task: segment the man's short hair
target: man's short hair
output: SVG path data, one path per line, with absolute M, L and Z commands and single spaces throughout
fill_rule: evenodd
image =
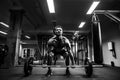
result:
M 62 28 L 62 26 L 60 25 L 58 25 L 54 27 L 54 29 L 59 28 L 63 29 Z

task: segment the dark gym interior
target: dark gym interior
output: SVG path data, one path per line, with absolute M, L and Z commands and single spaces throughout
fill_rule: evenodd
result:
M 0 0 L 0 80 L 28 80 L 26 79 L 33 80 L 42 80 L 46 79 L 57 80 L 62 79 L 67 80 L 65 79 L 76 80 L 80 79 L 87 80 L 117 80 L 120 78 L 119 73 L 120 75 L 120 0 Z M 49 77 L 46 77 L 45 74 L 47 72 L 47 68 L 43 68 L 43 64 L 44 58 L 47 53 L 47 43 L 49 39 L 53 36 L 53 28 L 58 25 L 61 25 L 63 29 L 63 35 L 67 37 L 71 44 L 71 50 L 73 54 L 75 62 L 75 68 L 70 68 L 71 76 L 69 77 L 64 76 L 66 66 L 65 65 L 65 60 L 61 55 L 56 64 L 56 66 L 52 67 L 53 71 L 53 75 Z M 33 59 L 32 68 L 32 72 L 28 77 L 24 76 L 25 72 L 25 64 L 27 60 L 32 57 Z M 90 77 L 85 76 L 91 71 L 91 67 L 86 68 L 85 63 L 87 57 L 92 66 L 92 72 Z M 50 12 L 48 4 L 48 1 L 53 2 L 54 8 L 53 6 L 54 11 Z M 98 3 L 91 13 L 87 13 L 94 2 Z M 83 26 L 79 25 L 83 22 Z

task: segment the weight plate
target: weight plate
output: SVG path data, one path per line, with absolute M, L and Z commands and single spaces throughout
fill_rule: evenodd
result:
M 92 73 L 93 75 L 93 70 L 92 63 L 89 62 L 87 65 L 89 65 L 85 67 L 86 76 L 91 77 Z

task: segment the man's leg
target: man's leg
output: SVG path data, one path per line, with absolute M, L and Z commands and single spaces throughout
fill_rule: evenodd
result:
M 68 52 L 64 52 L 66 53 L 62 56 L 65 58 L 65 63 L 67 67 L 66 68 L 66 76 L 69 76 L 70 75 L 69 66 L 70 61 L 69 60 L 69 56 Z
M 47 59 L 47 64 L 49 67 L 48 66 L 48 71 L 46 75 L 46 76 L 50 76 L 52 73 L 52 71 L 50 65 L 52 65 L 52 55 L 50 54 L 48 54 Z

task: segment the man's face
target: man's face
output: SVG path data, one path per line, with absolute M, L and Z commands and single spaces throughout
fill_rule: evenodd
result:
M 55 28 L 54 32 L 56 33 L 54 34 L 59 36 L 62 35 L 63 31 L 62 28 L 58 28 L 60 27 L 56 28 Z

